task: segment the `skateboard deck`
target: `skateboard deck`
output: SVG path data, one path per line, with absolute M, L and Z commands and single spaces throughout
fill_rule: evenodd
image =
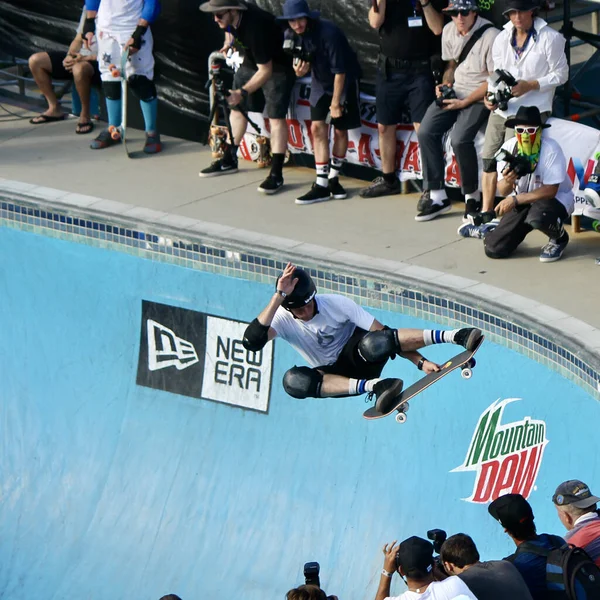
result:
M 409 400 L 429 387 L 456 369 L 460 367 L 462 377 L 466 379 L 470 379 L 472 375 L 472 371 L 476 363 L 474 356 L 485 339 L 483 335 L 476 347 L 471 351 L 466 350 L 458 354 L 442 365 L 440 371 L 428 374 L 407 388 L 403 390 L 397 398 L 397 402 L 387 411 L 383 413 L 377 410 L 375 406 L 368 409 L 363 413 L 364 418 L 369 420 L 383 418 L 397 411 L 396 421 L 402 423 L 406 421 L 406 412 Z

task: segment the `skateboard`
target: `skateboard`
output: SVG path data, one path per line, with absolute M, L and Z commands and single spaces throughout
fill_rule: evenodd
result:
M 120 79 L 121 85 L 122 119 L 120 127 L 112 126 L 109 127 L 109 132 L 114 140 L 120 139 L 127 155 L 130 159 L 132 156 L 127 146 L 127 121 L 128 99 L 128 84 L 126 71 L 127 63 L 129 56 L 129 49 L 125 48 L 121 53 L 120 68 L 113 64 L 109 65 L 112 76 Z
M 398 413 L 395 418 L 398 423 L 404 423 L 407 418 L 406 413 L 408 409 L 408 401 L 456 369 L 460 367 L 463 379 L 471 379 L 476 362 L 474 355 L 478 350 L 484 340 L 483 335 L 476 347 L 471 351 L 466 350 L 458 354 L 442 365 L 440 371 L 428 374 L 401 392 L 395 405 L 387 411 L 383 413 L 377 410 L 375 406 L 368 409 L 363 413 L 364 418 L 369 420 L 383 418 L 397 411 Z

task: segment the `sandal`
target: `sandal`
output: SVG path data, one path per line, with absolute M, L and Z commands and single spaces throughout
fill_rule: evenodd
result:
M 64 120 L 66 118 L 66 114 L 58 116 L 54 116 L 41 114 L 29 120 L 29 123 L 36 125 L 43 124 L 51 122 L 55 122 Z
M 79 134 L 87 134 L 92 132 L 94 128 L 94 123 L 90 121 L 83 123 L 78 123 L 76 129 L 76 133 Z

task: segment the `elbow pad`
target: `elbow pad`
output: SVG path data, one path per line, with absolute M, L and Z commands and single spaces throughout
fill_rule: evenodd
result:
M 243 343 L 244 348 L 251 351 L 259 351 L 265 346 L 268 341 L 268 336 L 269 326 L 262 325 L 256 318 L 247 327 L 244 334 Z

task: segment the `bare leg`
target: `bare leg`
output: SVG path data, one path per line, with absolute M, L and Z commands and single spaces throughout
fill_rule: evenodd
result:
M 239 146 L 247 129 L 248 123 L 247 119 L 237 110 L 230 110 L 230 118 L 232 130 L 234 138 L 235 145 Z
M 414 122 L 413 125 L 416 133 L 418 134 L 419 129 L 420 127 L 420 123 L 418 123 Z
M 328 163 L 329 159 L 329 127 L 325 121 L 312 121 L 311 128 L 313 139 L 315 162 L 322 164 Z
M 396 170 L 396 154 L 397 150 L 396 131 L 396 125 L 382 125 L 378 125 L 379 135 L 379 141 L 383 173 L 394 173 Z
M 288 135 L 288 129 L 286 119 L 270 119 L 271 129 L 271 149 L 273 153 L 285 154 L 287 149 Z
M 94 71 L 92 65 L 88 62 L 85 61 L 76 63 L 73 67 L 73 74 L 75 85 L 81 101 L 81 112 L 79 118 L 79 123 L 87 123 L 91 120 L 90 109 L 90 105 L 91 83 Z
M 334 128 L 334 133 L 333 154 L 338 157 L 343 157 L 346 155 L 348 144 L 348 131 L 344 131 L 340 130 Z
M 423 330 L 417 329 L 398 329 L 398 338 L 402 351 L 413 351 L 421 348 L 425 346 L 423 334 Z
M 482 212 L 494 211 L 494 202 L 496 193 L 497 177 L 497 173 L 495 172 L 484 172 L 482 175 Z
M 33 55 L 29 58 L 29 67 L 35 81 L 48 103 L 48 108 L 43 114 L 50 116 L 59 116 L 63 114 L 53 89 L 51 77 L 52 67 L 49 55 L 45 52 L 41 52 Z
M 321 397 L 329 397 L 344 396 L 348 395 L 349 385 L 349 378 L 343 376 L 331 374 L 324 374 L 320 393 Z

